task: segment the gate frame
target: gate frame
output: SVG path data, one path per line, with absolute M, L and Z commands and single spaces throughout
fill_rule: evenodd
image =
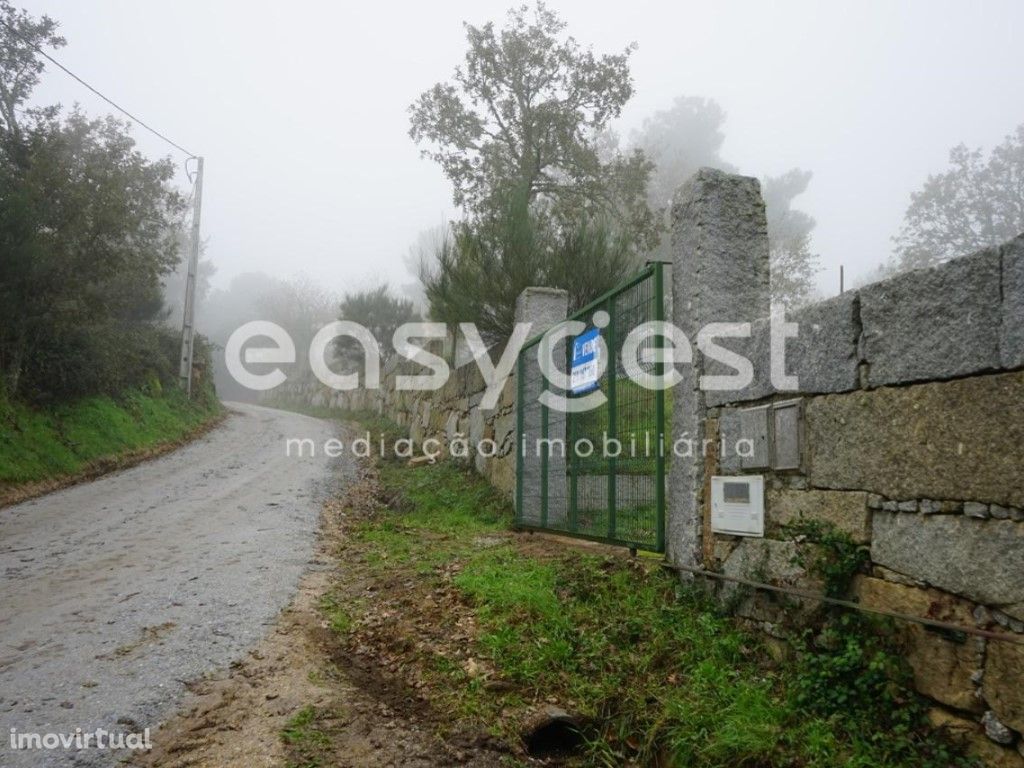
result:
M 577 457 L 571 447 L 576 439 L 574 435 L 566 441 L 567 459 L 571 460 L 568 518 L 569 530 L 547 528 L 548 498 L 548 465 L 549 443 L 541 455 L 541 507 L 540 526 L 523 523 L 524 502 L 523 495 L 524 455 L 525 361 L 528 351 L 540 345 L 557 325 L 527 340 L 519 352 L 516 364 L 516 480 L 514 528 L 518 530 L 541 531 L 570 537 L 626 547 L 633 551 L 640 549 L 665 554 L 666 522 L 666 461 L 665 448 L 666 434 L 665 389 L 655 389 L 655 421 L 657 425 L 655 457 L 655 486 L 656 530 L 654 546 L 615 537 L 617 504 L 616 485 L 616 457 L 609 457 L 608 490 L 608 536 L 578 532 L 577 509 Z M 599 309 L 605 309 L 609 316 L 606 345 L 609 351 L 609 365 L 606 369 L 608 381 L 608 436 L 614 440 L 617 434 L 616 371 L 616 356 L 617 346 L 614 301 L 617 296 L 649 279 L 653 281 L 655 300 L 652 322 L 664 322 L 666 318 L 664 283 L 664 266 L 672 262 L 652 260 L 637 274 L 602 294 L 563 321 L 583 320 Z M 541 439 L 548 439 L 548 408 L 541 403 Z M 655 361 L 655 375 L 664 377 L 666 364 L 660 355 Z M 567 414 L 567 427 L 574 432 L 575 414 Z M 663 349 L 663 336 L 655 335 L 655 349 Z M 548 390 L 549 382 L 543 376 L 541 393 Z M 571 337 L 567 337 L 566 342 L 571 350 Z

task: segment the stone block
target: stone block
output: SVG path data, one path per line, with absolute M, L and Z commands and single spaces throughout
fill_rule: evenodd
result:
M 676 308 L 689 318 L 689 327 L 681 326 L 693 343 L 696 338 L 696 324 L 702 325 L 714 322 L 742 322 L 767 317 L 770 311 L 769 258 L 766 216 L 758 179 L 737 176 L 709 168 L 701 168 L 683 184 L 675 195 L 672 208 L 673 227 L 672 246 L 674 255 L 673 280 L 680 289 L 675 294 Z
M 871 559 L 877 564 L 947 591 L 987 605 L 997 607 L 1014 618 L 1024 618 L 1024 531 L 1024 526 L 1010 521 L 978 520 L 962 516 L 938 515 L 914 516 L 875 512 L 872 523 Z
M 786 373 L 797 376 L 801 393 L 825 393 L 849 391 L 858 388 L 858 376 L 859 298 L 857 292 L 848 292 L 841 295 L 800 309 L 787 320 L 798 325 L 798 336 L 786 341 Z
M 471 450 L 476 451 L 478 444 L 484 438 L 485 420 L 483 411 L 479 408 L 473 408 L 470 412 L 468 430 L 468 436 L 470 443 Z
M 516 424 L 516 416 L 513 412 L 495 418 L 493 426 L 493 438 L 499 447 L 498 455 L 506 455 L 514 449 Z
M 684 330 L 704 368 L 704 375 L 728 375 L 734 370 L 697 352 L 699 331 L 712 323 L 752 323 L 752 336 L 748 338 L 720 338 L 715 343 L 748 358 L 754 366 L 754 383 L 740 391 L 704 390 L 708 406 L 731 402 L 747 401 L 769 394 L 767 369 L 763 361 L 767 348 L 770 302 L 767 227 L 758 180 L 735 176 L 703 167 L 678 190 L 673 205 L 673 246 L 675 262 L 672 272 L 675 289 L 674 310 L 677 324 Z
M 513 374 L 506 380 L 502 388 L 498 403 L 498 409 L 501 410 L 515 406 L 516 395 L 515 378 Z
M 1002 747 L 993 743 L 987 738 L 981 725 L 975 721 L 966 719 L 936 707 L 929 710 L 927 716 L 932 727 L 943 730 L 955 741 L 966 743 L 968 755 L 977 759 L 987 768 L 1024 768 L 1024 759 L 1011 748 Z
M 776 391 L 770 381 L 770 319 L 766 317 L 752 321 L 750 337 L 724 337 L 714 340 L 715 344 L 744 357 L 750 361 L 753 369 L 753 379 L 746 387 L 739 389 L 711 389 L 704 387 L 705 402 L 710 408 L 730 403 L 739 403 L 757 400 L 767 397 Z M 715 376 L 732 375 L 736 373 L 735 369 L 704 355 L 702 365 L 705 376 Z M 694 337 L 690 342 L 696 349 L 698 340 Z M 742 318 L 735 322 L 743 322 Z
M 931 707 L 927 713 L 927 717 L 930 725 L 934 728 L 943 730 L 955 739 L 960 738 L 968 738 L 981 732 L 977 721 L 969 720 L 949 712 L 939 707 Z
M 720 450 L 719 461 L 719 472 L 723 474 L 737 474 L 741 472 L 743 461 L 737 449 L 738 442 L 742 437 L 742 428 L 739 408 L 723 408 L 719 413 L 719 431 L 720 441 L 724 444 L 724 448 Z
M 914 674 L 915 688 L 921 693 L 953 708 L 969 711 L 980 711 L 982 705 L 976 697 L 972 675 L 983 666 L 984 643 L 977 638 L 968 637 L 965 642 L 957 642 L 918 624 L 907 623 L 903 627 L 907 659 Z M 875 578 L 864 577 L 857 580 L 855 590 L 860 603 L 866 607 L 947 621 L 973 627 L 972 605 L 968 602 L 933 589 L 924 589 L 899 584 Z
M 1000 353 L 1001 363 L 1004 368 L 1024 367 L 1024 236 L 1023 234 L 1001 247 L 1002 265 L 1002 282 L 1003 294 L 1000 343 Z
M 1024 768 L 1024 757 L 1012 747 L 1005 747 L 995 744 L 983 734 L 968 740 L 967 755 L 978 759 L 987 768 Z
M 811 485 L 818 488 L 867 490 L 894 499 L 970 499 L 1009 506 L 1024 506 L 1024 484 L 1019 481 L 1024 471 L 1024 419 L 1019 416 L 1024 397 L 1024 371 L 971 378 L 810 398 L 806 401 L 805 418 Z
M 861 346 L 860 356 L 868 363 L 867 383 L 873 387 L 889 384 L 950 378 L 999 368 L 1000 284 L 999 249 L 990 248 L 928 269 L 918 269 L 860 290 Z
M 739 543 L 736 537 L 728 537 L 716 535 L 713 550 L 713 558 L 715 562 L 719 566 L 726 561 Z
M 846 533 L 857 543 L 867 543 L 870 539 L 870 522 L 866 492 L 853 492 L 810 490 L 805 491 L 783 490 L 769 490 L 767 494 L 767 506 L 766 513 L 769 532 L 778 531 L 781 527 L 803 519 L 814 520 L 830 524 L 837 529 Z
M 989 513 L 993 519 L 1011 519 L 1011 512 L 1009 508 L 996 504 L 992 504 L 989 508 Z
M 732 175 L 716 170 L 702 167 L 679 188 L 673 200 L 671 246 L 672 259 L 672 321 L 696 344 L 698 330 L 712 323 L 752 322 L 768 316 L 770 305 L 768 232 L 764 204 L 757 179 Z M 698 500 L 704 483 L 704 463 L 693 459 L 674 459 L 669 467 L 666 555 L 671 562 L 692 566 L 702 562 L 702 524 Z M 706 399 L 702 397 L 695 378 L 700 372 L 702 354 L 694 354 L 694 364 L 680 367 L 682 379 L 674 391 L 673 406 L 674 434 L 677 440 L 684 433 L 699 440 L 703 437 Z
M 972 255 L 952 260 L 932 268 L 912 271 L 860 289 L 861 356 L 869 365 L 867 382 L 872 387 L 899 383 L 950 378 L 1000 367 L 1001 282 L 999 249 L 989 248 Z
M 965 502 L 963 506 L 964 515 L 965 514 L 970 517 L 978 519 L 983 519 L 989 517 L 989 505 L 983 503 L 973 502 Z
M 988 643 L 983 684 L 983 696 L 1001 722 L 1019 732 L 1024 733 L 1024 646 L 1003 641 L 993 640 Z
M 981 723 L 985 730 L 986 735 L 991 741 L 1004 746 L 1010 746 L 1014 743 L 1016 735 L 1007 725 L 1003 723 L 993 711 L 990 710 L 985 712 L 981 720 Z
M 758 581 L 771 581 L 781 583 L 795 584 L 806 576 L 805 570 L 796 563 L 797 547 L 794 542 L 768 539 L 743 538 L 726 561 L 723 573 L 728 576 Z
M 514 500 L 515 484 L 515 469 L 514 456 L 508 455 L 492 459 L 488 462 L 485 474 L 492 485 L 504 494 L 511 500 Z
M 516 322 L 531 323 L 529 337 L 533 337 L 547 330 L 558 323 L 564 321 L 567 315 L 568 295 L 566 291 L 559 288 L 537 287 L 528 287 L 521 292 L 516 301 L 515 316 Z
M 739 541 L 723 563 L 722 572 L 726 576 L 764 583 L 794 586 L 814 592 L 820 591 L 821 585 L 810 577 L 796 561 L 798 550 L 796 542 L 765 539 L 745 538 Z M 743 596 L 735 612 L 741 616 L 759 621 L 777 622 L 794 617 L 792 607 L 797 607 L 796 618 L 820 606 L 820 601 L 805 600 L 754 590 L 746 586 L 724 581 L 721 594 L 722 598 L 727 601 Z

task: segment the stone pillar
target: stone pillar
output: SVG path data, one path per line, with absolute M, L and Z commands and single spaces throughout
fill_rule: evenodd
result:
M 688 437 L 694 441 L 691 458 L 672 457 L 667 490 L 667 558 L 677 565 L 701 567 L 702 531 L 705 478 L 705 464 L 702 451 L 707 415 L 706 400 L 697 383 L 706 366 L 697 348 L 697 332 L 711 322 L 751 322 L 770 315 L 769 256 L 765 211 L 758 180 L 702 167 L 677 190 L 672 207 L 672 322 L 684 331 L 693 349 L 693 364 L 678 367 L 683 379 L 674 391 L 672 440 Z M 748 346 L 735 339 L 720 339 L 717 344 L 741 352 Z
M 531 323 L 530 338 L 546 331 L 558 323 L 566 320 L 568 308 L 568 292 L 562 289 L 545 287 L 527 287 L 518 296 L 515 309 L 515 323 Z
M 543 477 L 540 459 L 536 450 L 536 442 L 542 435 L 542 410 L 538 399 L 545 385 L 536 354 L 538 347 L 531 347 L 524 361 L 524 379 L 521 386 L 517 379 L 515 391 L 523 396 L 523 433 L 525 437 L 526 457 L 523 456 L 523 443 L 517 443 L 515 453 L 517 470 L 519 462 L 523 462 L 523 519 L 530 524 L 540 525 L 542 516 L 542 493 Z M 565 290 L 542 287 L 528 287 L 519 295 L 516 305 L 515 322 L 530 323 L 530 339 L 567 319 L 568 295 Z M 565 524 L 567 519 L 566 466 L 564 455 L 555 450 L 547 460 L 547 525 L 558 527 Z M 547 433 L 549 440 L 565 442 L 565 414 L 549 410 Z M 564 341 L 559 344 L 564 358 Z M 555 360 L 561 359 L 556 348 Z M 548 389 L 555 389 L 547 383 Z

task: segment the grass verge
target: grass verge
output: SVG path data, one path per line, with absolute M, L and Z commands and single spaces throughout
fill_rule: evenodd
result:
M 162 393 L 129 392 L 118 398 L 94 397 L 48 409 L 38 409 L 0 399 L 0 504 L 31 495 L 32 486 L 47 490 L 78 478 L 91 476 L 130 463 L 133 457 L 142 458 L 163 446 L 173 446 L 211 424 L 223 414 L 222 406 L 212 394 L 205 394 L 189 402 L 178 390 Z
M 358 608 L 339 612 L 337 594 L 323 610 L 342 641 L 404 677 L 404 686 L 430 705 L 438 733 L 452 739 L 474 731 L 507 745 L 510 760 L 524 759 L 523 726 L 544 704 L 556 704 L 575 715 L 584 736 L 584 750 L 566 759 L 569 764 L 601 766 L 646 765 L 715 768 L 751 766 L 910 768 L 972 765 L 944 735 L 927 727 L 923 705 L 903 686 L 895 656 L 887 653 L 883 629 L 845 620 L 831 630 L 834 641 L 784 659 L 769 652 L 758 635 L 743 631 L 703 594 L 684 588 L 652 558 L 631 559 L 619 553 L 511 533 L 509 506 L 481 478 L 448 464 L 413 467 L 388 462 L 378 467 L 382 502 L 374 512 L 349 519 L 342 556 L 362 569 Z

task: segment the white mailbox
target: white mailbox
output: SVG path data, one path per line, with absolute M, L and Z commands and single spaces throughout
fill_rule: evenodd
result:
M 711 481 L 711 526 L 713 532 L 733 535 L 759 537 L 764 537 L 764 476 L 712 476 Z

